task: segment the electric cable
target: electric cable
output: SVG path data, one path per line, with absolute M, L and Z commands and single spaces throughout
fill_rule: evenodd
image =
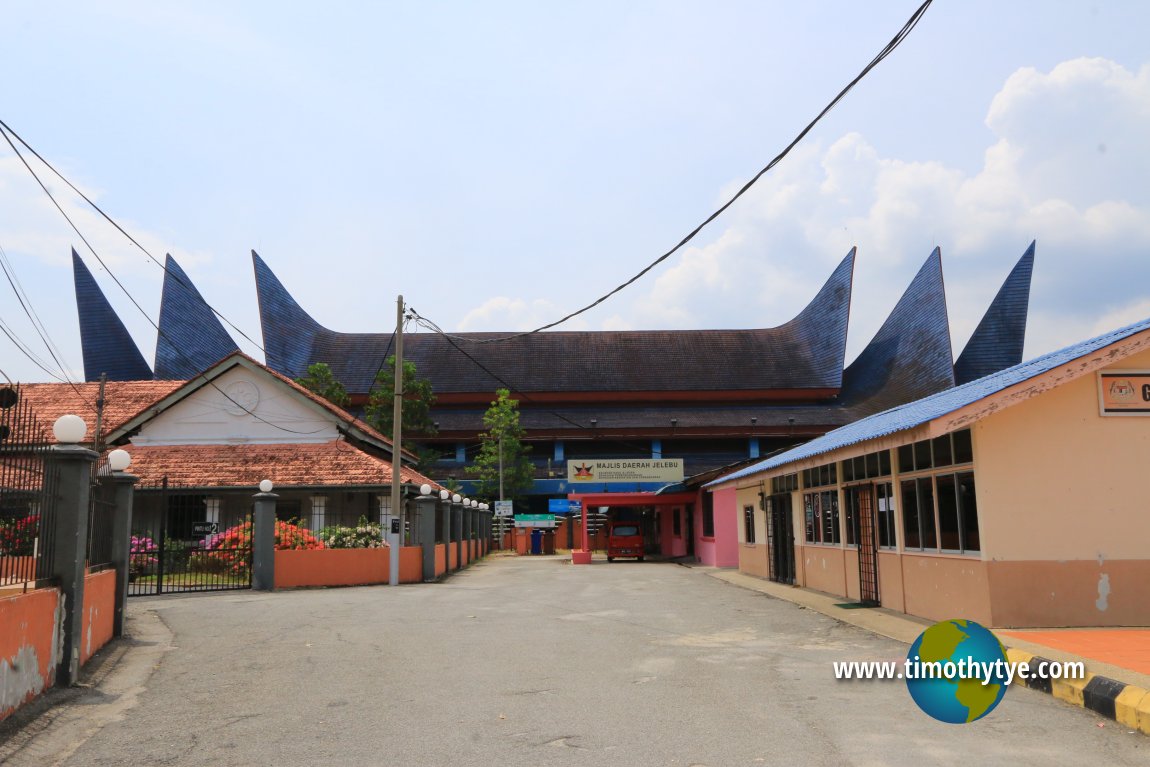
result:
M 598 306 L 637 281 L 693 240 L 701 231 L 729 208 L 740 198 L 764 175 L 772 169 L 789 154 L 794 147 L 872 70 L 896 49 L 917 25 L 933 0 L 925 0 L 912 15 L 899 31 L 880 51 L 795 137 L 786 147 L 748 181 L 730 198 L 692 230 L 675 245 L 646 266 L 632 277 L 588 304 L 554 321 L 531 330 L 493 338 L 479 339 L 465 336 L 453 335 L 456 340 L 474 344 L 498 343 L 539 333 L 558 326 Z

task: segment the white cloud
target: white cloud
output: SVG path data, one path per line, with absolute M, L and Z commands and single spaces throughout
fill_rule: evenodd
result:
M 531 330 L 554 320 L 560 316 L 561 308 L 549 301 L 541 299 L 526 300 L 499 296 L 495 296 L 487 300 L 478 307 L 468 312 L 459 323 L 459 332 L 480 332 L 484 331 L 511 332 Z M 587 329 L 587 323 L 579 317 L 558 328 L 564 330 L 580 330 Z
M 858 246 L 848 359 L 866 344 L 935 244 L 942 248 L 956 355 L 1009 271 L 1033 238 L 1038 242 L 1027 355 L 1033 355 L 1088 337 L 1101 322 L 1150 313 L 1146 300 L 1150 275 L 1150 201 L 1145 182 L 1150 172 L 1144 137 L 1150 134 L 1150 65 L 1135 73 L 1101 59 L 1080 59 L 1060 64 L 1049 73 L 1019 69 L 992 100 L 987 124 L 997 135 L 985 153 L 983 167 L 972 175 L 940 163 L 881 156 L 860 134 L 847 134 L 826 147 L 814 141 L 798 149 L 721 218 L 716 232 L 633 290 L 609 321 L 615 327 L 767 327 L 786 321 L 804 306 L 852 244 Z

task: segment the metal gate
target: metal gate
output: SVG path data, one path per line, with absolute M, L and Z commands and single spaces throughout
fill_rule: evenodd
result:
M 27 590 L 50 585 L 54 568 L 55 509 L 57 494 L 54 475 L 45 471 L 45 458 L 53 441 L 50 428 L 39 423 L 26 403 L 22 402 L 18 385 L 0 386 L 0 586 Z
M 873 485 L 855 488 L 849 488 L 848 492 L 853 495 L 855 518 L 857 526 L 857 535 L 860 593 L 860 602 L 869 605 L 880 605 L 879 588 L 877 574 L 877 544 L 876 539 Z
M 768 527 L 768 574 L 770 580 L 783 583 L 793 584 L 795 580 L 795 570 L 792 501 L 790 494 L 777 494 L 765 498 Z
M 129 567 L 129 596 L 242 589 L 251 588 L 252 566 L 252 529 L 250 496 L 211 495 L 202 488 L 185 488 L 169 484 L 166 477 L 159 485 L 137 486 L 134 500 Z

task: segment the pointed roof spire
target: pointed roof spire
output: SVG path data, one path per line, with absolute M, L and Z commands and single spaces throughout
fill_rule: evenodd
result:
M 842 370 L 844 362 L 853 280 L 853 272 L 857 248 L 853 246 L 811 302 L 793 319 L 779 328 L 792 330 L 792 339 L 800 346 L 794 351 L 811 365 L 810 377 L 814 385 L 836 388 L 842 386 Z
M 252 249 L 252 255 L 267 367 L 290 377 L 302 375 L 306 370 L 314 341 L 319 333 L 331 334 L 303 310 L 257 253 Z
M 1022 359 L 1028 312 L 1029 297 L 1036 243 L 1033 241 L 1006 279 L 954 365 L 955 381 L 960 385 L 1018 364 Z
M 166 380 L 182 380 L 190 378 L 239 348 L 186 274 L 169 253 L 165 260 L 165 275 L 162 293 L 155 361 L 156 378 Z
M 936 247 L 910 284 L 876 335 L 844 373 L 842 401 L 844 405 L 856 408 L 859 417 L 912 401 L 954 386 L 953 362 L 943 280 L 940 249 Z
M 73 248 L 72 253 L 74 280 L 86 381 L 92 382 L 100 379 L 101 374 L 106 374 L 109 381 L 153 380 L 152 372 L 126 328 L 107 300 L 87 266 Z

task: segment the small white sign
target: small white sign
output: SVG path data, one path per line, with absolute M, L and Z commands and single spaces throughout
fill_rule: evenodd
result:
M 513 501 L 509 500 L 502 501 L 494 501 L 495 511 L 494 513 L 496 517 L 502 517 L 513 516 Z

